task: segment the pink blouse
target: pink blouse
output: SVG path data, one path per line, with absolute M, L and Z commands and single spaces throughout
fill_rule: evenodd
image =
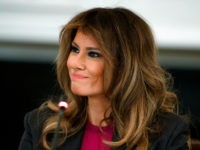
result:
M 108 126 L 102 127 L 102 131 L 100 131 L 99 127 L 92 124 L 88 121 L 86 125 L 86 126 L 83 137 L 81 148 L 81 150 L 110 150 L 110 147 L 103 143 L 103 140 L 111 141 L 112 140 L 113 132 L 113 126 Z

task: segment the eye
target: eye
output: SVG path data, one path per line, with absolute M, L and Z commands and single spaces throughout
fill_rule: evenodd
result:
M 100 52 L 93 51 L 89 51 L 88 54 L 88 56 L 93 57 L 102 57 L 102 54 L 101 56 Z
M 71 51 L 75 53 L 79 53 L 79 49 L 76 47 L 72 45 L 71 47 Z

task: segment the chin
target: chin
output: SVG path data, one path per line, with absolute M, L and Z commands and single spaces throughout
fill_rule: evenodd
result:
M 87 92 L 85 90 L 75 89 L 72 88 L 71 90 L 73 94 L 81 96 L 87 96 Z

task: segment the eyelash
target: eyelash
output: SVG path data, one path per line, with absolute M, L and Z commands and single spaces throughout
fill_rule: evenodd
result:
M 102 57 L 102 55 L 98 52 L 90 50 L 89 52 L 88 50 L 88 56 L 93 58 Z M 77 53 L 77 55 L 80 51 L 77 47 L 73 46 L 71 46 L 71 50 L 73 53 Z
M 101 57 L 102 55 L 100 53 L 93 51 L 89 51 L 88 54 L 90 57 Z
M 73 46 L 71 46 L 71 51 L 75 53 L 79 53 L 79 49 L 77 47 Z

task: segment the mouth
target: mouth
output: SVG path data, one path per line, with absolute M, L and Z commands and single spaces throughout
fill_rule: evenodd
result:
M 71 74 L 70 76 L 71 80 L 82 80 L 87 78 L 89 78 L 85 76 L 80 74 Z

